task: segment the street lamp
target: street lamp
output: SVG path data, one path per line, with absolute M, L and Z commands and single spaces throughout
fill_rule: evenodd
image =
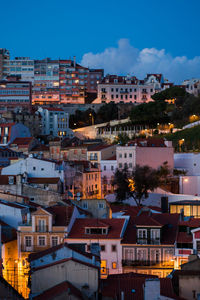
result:
M 90 118 L 91 116 L 92 121 L 92 125 L 94 125 L 94 116 L 91 114 L 93 113 L 89 113 Z

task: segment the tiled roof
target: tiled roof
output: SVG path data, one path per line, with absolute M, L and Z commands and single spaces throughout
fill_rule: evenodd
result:
M 59 297 L 59 296 L 64 294 L 66 297 L 69 291 L 70 295 L 74 295 L 76 298 L 80 299 L 84 299 L 82 296 L 81 292 L 69 282 L 67 281 L 65 281 L 43 292 L 39 295 L 33 298 L 35 300 L 40 300 L 49 299 L 47 300 L 55 299 L 55 297 Z
M 152 217 L 151 212 L 147 211 L 148 212 L 143 212 L 135 217 L 135 225 L 138 226 L 151 226 L 162 227 L 162 224 L 156 220 Z
M 73 206 L 55 205 L 56 206 L 49 207 L 44 210 L 46 210 L 54 216 L 53 220 L 54 218 L 53 226 L 65 226 L 69 225 L 74 208 Z
M 11 143 L 11 147 L 12 145 L 16 145 L 20 146 L 18 145 L 28 146 L 30 143 L 34 138 L 32 137 L 23 137 L 25 138 L 21 137 L 23 138 L 17 138 Z
M 65 247 L 70 249 L 81 254 L 82 255 L 87 257 L 92 258 L 93 254 L 85 252 L 83 252 L 79 250 L 78 249 L 73 247 L 73 246 L 66 243 L 61 243 L 63 244 L 60 244 L 56 246 L 52 247 L 42 251 L 33 253 L 30 254 L 28 260 L 30 261 L 28 262 L 33 261 L 46 255 L 57 251 L 58 250 Z
M 195 228 L 200 227 L 200 218 L 191 218 L 187 221 L 180 221 L 179 224 L 181 226 L 185 226 Z
M 164 144 L 164 139 L 160 138 L 146 138 L 148 139 L 140 138 L 135 138 L 137 139 L 128 142 L 128 146 L 135 146 L 133 145 L 137 144 L 137 146 L 142 147 L 166 147 L 165 142 Z
M 146 217 L 146 214 L 139 214 L 141 215 L 135 217 L 130 215 L 131 217 L 127 226 L 127 227 L 122 243 L 125 244 L 136 244 L 136 238 L 137 234 L 136 227 L 137 225 L 142 227 L 149 226 L 153 226 L 151 227 L 157 226 L 159 226 L 154 224 L 160 224 L 158 225 L 162 227 L 161 240 L 161 244 L 168 245 L 174 245 L 176 239 L 178 227 L 179 218 L 179 214 L 157 213 L 152 213 L 150 218 Z M 139 221 L 141 217 L 142 221 Z
M 59 184 L 57 183 L 61 180 L 60 179 L 59 177 L 36 177 L 38 178 L 34 177 L 30 177 L 29 179 L 28 177 L 28 183 L 33 184 Z
M 76 219 L 76 220 L 67 238 L 70 239 L 70 238 L 75 239 L 120 239 L 121 237 L 121 233 L 124 225 L 125 219 L 105 219 L 101 220 L 97 219 L 89 219 L 83 218 L 85 219 Z M 106 227 L 104 226 L 109 226 L 108 233 L 106 234 L 89 234 L 85 233 L 85 228 L 87 228 Z M 98 225 L 101 224 L 103 225 Z
M 109 297 L 113 299 L 118 299 L 118 297 L 121 298 L 121 293 L 123 290 L 124 294 L 124 299 L 129 300 L 143 300 L 144 298 L 144 290 L 145 280 L 151 278 L 156 280 L 157 276 L 151 275 L 131 273 L 124 274 L 122 273 L 123 274 L 112 275 L 108 276 L 108 278 L 104 280 L 102 280 L 103 285 L 102 289 L 102 293 L 103 297 Z M 164 296 L 173 299 L 181 300 L 181 298 L 177 296 L 174 292 L 171 279 L 169 278 L 161 278 L 159 279 L 160 283 L 160 292 L 161 296 Z
M 0 185 L 8 185 L 9 183 L 9 177 L 13 177 L 14 179 L 14 185 L 16 182 L 16 176 L 14 175 L 0 175 Z
M 100 144 L 98 145 L 94 145 L 88 146 L 88 151 L 99 151 L 110 147 L 114 145 L 104 144 Z
M 187 234 L 187 232 L 179 232 L 177 236 L 177 240 L 176 238 L 177 243 L 192 243 L 193 241 L 192 235 Z
M 43 109 L 45 109 L 49 111 L 63 111 L 64 113 L 64 110 L 60 108 L 48 107 L 43 107 Z
M 114 155 L 110 157 L 104 160 L 116 160 L 116 155 Z
M 37 145 L 33 148 L 32 148 L 31 152 L 38 151 L 49 151 L 49 146 L 43 145 Z

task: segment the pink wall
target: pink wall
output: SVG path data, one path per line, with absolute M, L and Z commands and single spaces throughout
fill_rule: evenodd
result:
M 162 165 L 166 160 L 168 163 L 169 168 L 172 169 L 174 168 L 174 149 L 171 147 L 136 147 L 136 164 L 143 166 L 144 165 L 148 165 L 153 168 L 156 169 Z

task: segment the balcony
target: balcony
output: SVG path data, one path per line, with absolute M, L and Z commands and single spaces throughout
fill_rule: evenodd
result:
M 48 232 L 49 231 L 49 227 L 46 225 L 42 226 L 36 226 L 36 232 Z
M 125 90 L 120 90 L 120 93 L 123 94 L 129 94 L 128 90 L 123 91 Z
M 36 251 L 34 246 L 29 246 L 21 245 L 21 252 L 34 252 L 34 249 Z
M 153 266 L 157 264 L 160 264 L 160 262 L 157 262 L 153 260 L 128 260 L 124 259 L 126 260 L 122 260 L 122 266 Z
M 159 245 L 160 243 L 160 238 L 151 239 L 147 238 L 137 238 L 137 244 L 146 245 Z

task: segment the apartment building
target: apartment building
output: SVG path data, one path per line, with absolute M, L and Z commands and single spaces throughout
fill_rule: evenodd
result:
M 185 86 L 186 92 L 187 92 L 194 95 L 194 96 L 198 97 L 200 94 L 200 78 L 193 78 L 189 80 L 184 80 L 182 83 L 183 86 Z
M 11 60 L 11 59 L 7 61 L 7 68 L 9 76 L 19 76 L 22 82 L 23 81 L 28 81 L 32 83 L 34 83 L 34 60 L 33 60 L 28 57 L 15 57 L 15 59 Z
M 59 61 L 57 60 L 52 60 L 48 58 L 41 60 L 34 60 L 34 82 L 33 91 L 41 91 L 55 90 L 59 88 Z
M 0 111 L 4 112 L 5 111 L 27 110 L 29 111 L 31 110 L 32 94 L 31 88 L 31 83 L 27 81 L 22 81 L 14 80 L 10 77 L 9 81 L 0 81 Z
M 9 52 L 8 50 L 4 48 L 0 48 L 0 80 L 1 80 L 5 79 L 8 74 L 8 66 L 7 66 L 10 56 Z
M 85 161 L 81 160 L 82 161 L 65 161 L 64 164 L 65 179 L 66 185 L 66 189 L 70 191 L 75 198 L 79 197 L 82 199 L 101 199 L 102 194 L 101 189 L 101 171 L 99 165 L 95 165 L 93 164 L 89 161 Z
M 106 159 L 102 159 L 100 165 L 101 163 L 101 175 L 102 189 L 102 193 L 105 195 L 114 191 L 114 186 L 113 188 L 112 181 L 113 181 L 115 172 L 117 168 L 117 164 L 116 155 L 115 155 Z
M 42 121 L 42 134 L 47 135 L 52 135 L 56 137 L 58 136 L 63 137 L 70 135 L 70 137 L 72 137 L 72 133 L 70 129 L 69 128 L 69 114 L 64 111 L 64 110 L 60 108 L 48 107 L 39 107 L 38 111 L 41 115 Z
M 137 139 L 133 141 L 130 141 L 127 145 L 123 146 L 117 146 L 116 150 L 117 166 L 120 170 L 126 166 L 131 171 L 137 165 L 143 166 L 147 165 L 152 168 L 155 169 L 159 168 L 165 162 L 167 162 L 170 170 L 173 170 L 174 164 L 174 150 L 172 146 L 172 142 L 161 139 L 150 138 L 146 139 Z
M 63 103 L 74 103 L 83 104 L 85 103 L 86 89 L 87 81 L 89 70 L 88 68 L 83 67 L 76 63 L 76 60 L 74 56 L 74 60 L 60 60 L 59 63 L 59 76 L 60 98 L 60 102 Z
M 89 71 L 87 79 L 87 92 L 92 93 L 97 93 L 97 87 L 99 83 L 100 83 L 103 78 L 104 74 L 104 69 L 89 69 Z
M 128 76 L 107 75 L 98 85 L 98 96 L 96 101 L 95 99 L 95 103 L 107 103 L 111 102 L 118 103 L 133 103 L 137 104 L 146 103 L 152 101 L 151 96 L 157 92 L 161 90 L 162 86 L 163 80 L 162 74 L 147 74 L 147 77 L 143 80 L 139 80 L 134 76 Z
M 52 300 L 61 299 L 77 300 L 80 299 L 97 299 L 99 292 L 99 273 L 100 265 L 99 256 L 96 252 L 91 254 L 84 251 L 84 244 L 77 245 L 76 247 L 65 243 L 51 248 L 46 251 L 42 251 L 38 253 L 31 254 L 29 258 L 30 264 L 30 298 L 40 300 L 52 298 Z M 98 248 L 95 244 L 93 248 Z
M 137 212 L 132 213 L 132 209 L 126 211 L 124 215 L 131 215 L 130 220 L 126 232 L 122 241 L 123 255 L 122 257 L 123 261 L 123 272 L 134 272 L 138 273 L 156 275 L 159 277 L 166 277 L 176 266 L 174 262 L 175 248 L 175 244 L 179 219 L 179 214 L 158 213 L 154 213 L 148 208 L 143 208 Z
M 122 248 L 121 241 L 123 238 L 126 227 L 128 222 L 128 218 L 118 218 L 116 219 L 76 219 L 68 235 L 65 239 L 66 242 L 75 244 L 79 243 L 83 241 L 86 245 L 86 251 L 90 253 L 91 244 L 95 243 L 99 243 L 101 251 L 100 250 L 101 262 L 101 275 L 104 279 L 109 274 L 122 273 Z

